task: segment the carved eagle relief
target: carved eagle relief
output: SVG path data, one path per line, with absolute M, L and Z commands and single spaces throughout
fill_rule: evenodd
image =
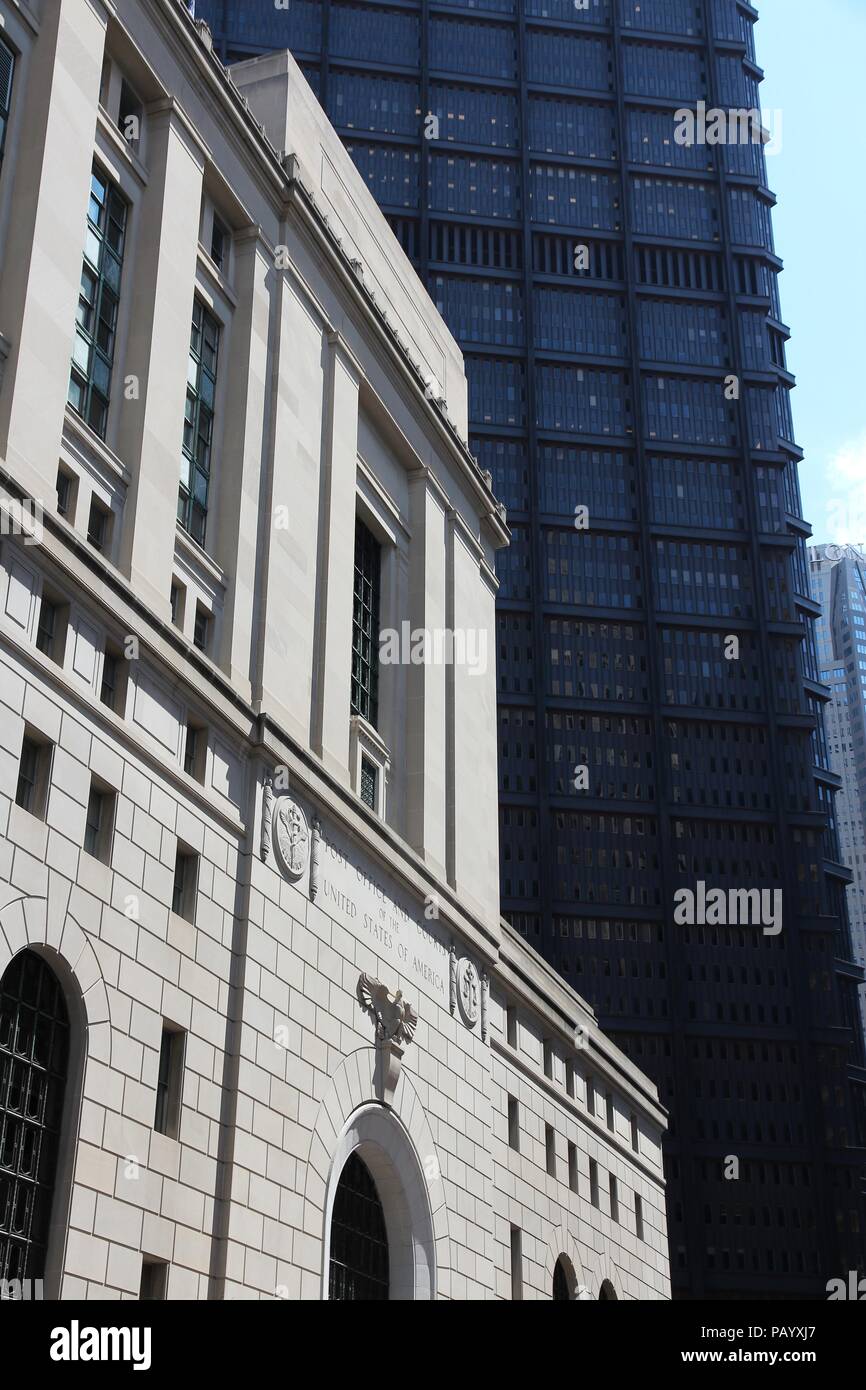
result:
M 365 973 L 361 973 L 357 987 L 357 996 L 360 1004 L 375 1021 L 377 1038 L 383 1041 L 392 1041 L 398 1044 L 408 1044 L 413 1038 L 418 1020 L 418 1013 L 403 997 L 399 988 L 392 996 L 384 984 L 371 978 Z

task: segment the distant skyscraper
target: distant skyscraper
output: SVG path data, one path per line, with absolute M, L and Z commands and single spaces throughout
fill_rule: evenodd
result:
M 491 0 L 449 5 L 426 0 L 355 3 L 342 0 L 197 0 L 226 62 L 289 46 L 466 354 L 472 447 L 508 508 L 513 544 L 501 554 L 498 647 L 502 909 L 593 1006 L 620 1046 L 657 1080 L 673 1118 L 667 1145 L 672 1281 L 684 1297 L 822 1296 L 827 1279 L 864 1264 L 864 1062 L 845 898 L 848 880 L 828 818 L 838 781 L 827 762 L 808 564 L 792 421 L 765 152 L 760 142 L 679 144 L 677 111 L 757 109 L 761 74 L 754 51 L 755 8 L 732 0 Z M 777 937 L 751 926 L 673 922 L 674 893 L 701 883 L 726 888 L 781 890 L 785 924 Z
M 834 802 L 842 861 L 851 868 L 854 878 L 847 893 L 854 953 L 859 964 L 866 967 L 866 547 L 822 545 L 810 548 L 813 594 L 823 609 L 817 625 L 818 655 L 822 680 L 832 688 L 832 703 L 827 707 L 826 724 L 827 745 L 833 770 L 839 774 L 842 784 Z M 866 988 L 860 987 L 861 1014 L 866 1028 Z

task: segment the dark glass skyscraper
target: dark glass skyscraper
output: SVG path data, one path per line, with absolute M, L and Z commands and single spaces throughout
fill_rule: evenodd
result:
M 289 46 L 466 353 L 473 448 L 508 508 L 514 542 L 502 558 L 498 637 L 503 911 L 597 1009 L 603 1026 L 658 1083 L 673 1120 L 668 1142 L 669 1223 L 675 1291 L 688 1297 L 825 1296 L 826 1281 L 864 1266 L 864 1062 L 845 898 L 831 804 L 839 780 L 828 768 L 806 549 L 791 414 L 765 152 L 760 143 L 678 144 L 676 110 L 758 108 L 761 73 L 754 56 L 755 9 L 743 0 L 504 0 L 348 3 L 343 0 L 197 0 L 224 61 Z M 674 921 L 675 892 L 708 887 L 782 890 L 783 928 Z

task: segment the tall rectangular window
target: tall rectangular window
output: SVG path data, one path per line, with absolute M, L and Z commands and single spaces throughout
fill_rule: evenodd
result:
M 352 641 L 351 712 L 359 715 L 375 728 L 378 716 L 379 618 L 380 598 L 381 547 L 367 527 L 358 519 L 355 535 L 353 624 Z
M 568 1179 L 570 1189 L 574 1192 L 578 1192 L 578 1165 L 577 1146 L 572 1142 L 568 1142 Z
M 634 1195 L 635 1209 L 635 1218 L 636 1234 L 639 1240 L 644 1240 L 644 1227 L 642 1198 L 636 1191 Z
M 592 1205 L 599 1208 L 599 1191 L 598 1168 L 596 1160 L 590 1159 L 589 1162 L 590 1184 L 590 1193 Z
M 28 731 L 23 738 L 15 800 L 17 805 L 37 818 L 44 819 L 46 811 L 51 751 L 51 745 L 33 736 Z
M 545 1132 L 546 1170 L 551 1177 L 556 1177 L 555 1131 L 553 1126 L 546 1124 Z
M 116 794 L 110 789 L 93 779 L 91 783 L 85 826 L 84 850 L 90 855 L 106 863 L 110 861 L 116 804 Z
M 69 403 L 87 422 L 101 438 L 105 438 L 109 403 L 128 206 L 116 186 L 95 166 L 92 174 L 73 354 L 68 393 Z
M 0 168 L 2 168 L 2 161 L 5 144 L 6 130 L 10 111 L 15 59 L 15 53 L 4 40 L 0 38 Z
M 508 1137 L 509 1146 L 516 1151 L 519 1151 L 520 1143 L 519 1104 L 517 1099 L 509 1095 L 507 1099 Z
M 610 1211 L 611 1219 L 618 1222 L 619 1218 L 618 1185 L 616 1177 L 611 1173 L 609 1176 L 609 1191 Z
M 176 1139 L 179 1131 L 185 1033 L 164 1021 L 162 1032 L 157 1081 L 157 1088 L 154 1129 L 158 1132 Z
M 177 519 L 199 544 L 204 544 L 206 529 L 211 462 L 220 326 L 200 300 L 194 300 L 191 330 Z
M 510 1252 L 512 1300 L 522 1300 L 522 1234 L 519 1228 L 512 1226 L 510 1232 Z
M 196 901 L 199 857 L 197 853 L 178 843 L 176 854 L 172 898 L 172 912 L 194 923 Z

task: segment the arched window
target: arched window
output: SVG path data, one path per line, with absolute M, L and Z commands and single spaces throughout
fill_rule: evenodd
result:
M 44 1278 L 69 1052 L 69 1018 L 62 990 L 52 970 L 39 955 L 28 949 L 16 954 L 0 981 L 0 1281 Z
M 568 1275 L 562 1257 L 556 1261 L 553 1278 L 553 1301 L 570 1301 L 571 1297 Z
M 617 1300 L 617 1295 L 613 1286 L 610 1280 L 606 1279 L 602 1283 L 599 1295 L 599 1300 Z
M 372 1177 L 366 1165 L 354 1151 L 346 1161 L 336 1191 L 331 1223 L 329 1298 L 335 1300 L 388 1300 L 390 1275 L 388 1241 L 382 1204 Z

